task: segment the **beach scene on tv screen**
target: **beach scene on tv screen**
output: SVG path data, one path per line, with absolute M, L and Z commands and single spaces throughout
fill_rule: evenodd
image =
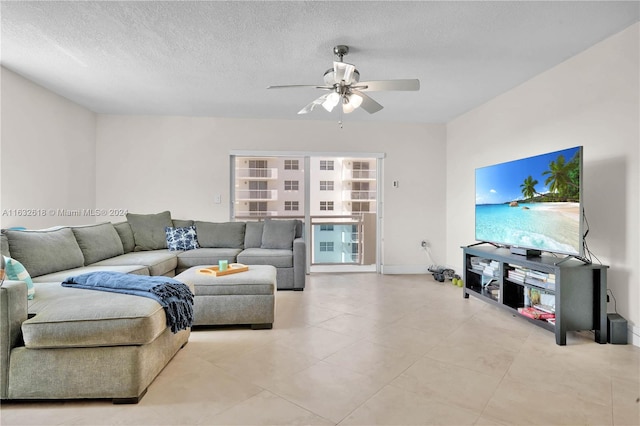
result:
M 476 169 L 476 240 L 514 246 L 537 249 L 544 251 L 572 254 L 580 254 L 581 235 L 580 192 L 581 147 L 573 148 L 486 167 Z

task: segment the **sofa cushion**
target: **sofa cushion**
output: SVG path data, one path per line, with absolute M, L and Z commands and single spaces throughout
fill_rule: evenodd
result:
M 120 272 L 141 275 L 149 275 L 149 268 L 144 265 L 131 265 L 109 266 L 100 266 L 90 265 L 77 268 L 55 272 L 53 273 L 42 275 L 33 279 L 34 283 L 51 282 L 56 282 L 60 283 L 69 277 L 91 272 L 104 271 Z
M 269 219 L 265 221 L 263 230 L 261 248 L 268 249 L 286 249 L 291 250 L 293 246 L 293 240 L 295 236 L 296 226 L 296 220 L 271 220 Z
M 198 241 L 200 247 L 209 248 L 227 248 L 242 249 L 244 246 L 245 230 L 246 223 L 242 222 L 233 222 L 219 223 L 195 221 Z
M 148 268 L 148 274 L 152 276 L 164 275 L 167 276 L 173 276 L 177 265 L 177 252 L 172 252 L 166 250 L 159 250 L 127 253 L 113 258 L 103 260 L 93 265 L 97 267 L 108 266 L 143 265 Z
M 135 246 L 135 242 L 132 230 L 130 224 L 126 221 L 114 224 L 114 227 L 119 235 L 123 246 L 123 252 L 128 253 L 134 251 Z
M 244 248 L 260 248 L 262 244 L 262 236 L 263 232 L 264 222 L 247 222 L 246 225 L 245 233 Z
M 173 227 L 177 228 L 182 227 L 186 227 L 194 225 L 194 221 L 192 220 L 188 220 L 172 219 Z
M 129 295 L 82 289 L 61 287 L 60 283 L 38 283 L 35 299 L 29 304 L 29 312 L 36 315 L 22 324 L 22 332 L 26 348 L 60 348 L 141 345 L 151 342 L 166 329 L 166 317 L 163 307 L 153 299 Z
M 304 233 L 304 222 L 298 219 L 295 220 L 296 223 L 295 238 L 302 238 Z
M 0 254 L 6 256 L 6 257 L 10 257 L 10 253 L 9 248 L 7 234 L 6 236 L 5 230 L 2 230 L 0 234 Z
M 293 267 L 293 250 L 273 249 L 251 248 L 242 251 L 237 257 L 237 262 L 249 265 L 271 265 L 277 268 L 289 268 Z
M 226 260 L 230 263 L 236 262 L 236 259 L 241 250 L 232 248 L 201 248 L 193 250 L 187 251 L 178 254 L 177 271 L 179 273 L 185 269 L 195 266 L 206 266 L 217 265 L 219 260 Z
M 59 229 L 39 231 L 24 231 L 10 230 L 6 231 L 9 244 L 9 249 L 13 258 L 21 262 L 30 274 L 32 278 L 51 273 L 84 266 L 84 259 L 83 254 L 70 228 L 59 228 Z
M 31 277 L 25 268 L 21 263 L 16 260 L 9 257 L 4 256 L 5 264 L 5 278 L 9 280 L 23 281 L 27 287 L 27 299 L 33 299 L 35 292 L 34 284 Z
M 188 250 L 196 249 L 199 247 L 197 239 L 195 226 L 188 226 L 184 227 L 169 227 L 165 228 L 167 244 L 169 251 Z
M 134 251 L 142 251 L 163 249 L 167 249 L 165 230 L 166 227 L 172 227 L 173 223 L 171 219 L 171 215 L 169 211 L 165 211 L 157 214 L 136 214 L 128 213 L 126 217 L 130 225 L 133 232 L 135 244 Z
M 82 252 L 84 257 L 85 266 L 105 259 L 123 254 L 124 252 L 122 241 L 112 223 L 109 222 L 93 225 L 74 227 L 71 228 Z

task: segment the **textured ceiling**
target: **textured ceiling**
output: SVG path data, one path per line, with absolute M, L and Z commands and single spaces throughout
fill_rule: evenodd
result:
M 352 48 L 345 60 L 358 66 L 362 80 L 417 78 L 422 82 L 420 92 L 377 92 L 369 94 L 386 108 L 372 116 L 358 109 L 347 120 L 446 122 L 567 59 L 640 20 L 638 1 L 615 2 L 609 1 L 530 2 L 514 1 L 435 2 L 361 1 L 339 2 L 238 2 L 189 1 L 75 2 L 1 2 L 1 63 L 5 67 L 96 112 L 118 114 L 152 114 L 232 117 L 336 120 L 337 114 L 320 109 L 301 117 L 295 112 L 324 92 L 313 89 L 265 90 L 268 85 L 295 84 L 321 84 L 324 71 L 331 67 L 333 59 L 332 47 L 344 43 Z

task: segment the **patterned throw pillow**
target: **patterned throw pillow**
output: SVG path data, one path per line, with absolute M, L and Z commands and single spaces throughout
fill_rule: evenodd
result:
M 170 251 L 185 250 L 190 250 L 199 248 L 197 240 L 196 230 L 195 226 L 190 226 L 186 227 L 165 227 L 167 246 Z
M 25 268 L 21 263 L 14 259 L 5 256 L 5 279 L 23 281 L 27 284 L 27 295 L 29 300 L 33 299 L 35 294 L 35 288 L 32 280 L 29 274 Z

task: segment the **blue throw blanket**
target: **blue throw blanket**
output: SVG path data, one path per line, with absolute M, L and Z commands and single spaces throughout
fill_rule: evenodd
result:
M 147 276 L 127 274 L 118 272 L 105 272 L 88 273 L 68 278 L 62 282 L 62 286 L 113 292 L 146 297 L 156 300 L 165 309 L 167 324 L 174 333 L 192 326 L 194 317 L 193 310 L 193 295 L 187 285 L 174 279 L 161 276 Z

